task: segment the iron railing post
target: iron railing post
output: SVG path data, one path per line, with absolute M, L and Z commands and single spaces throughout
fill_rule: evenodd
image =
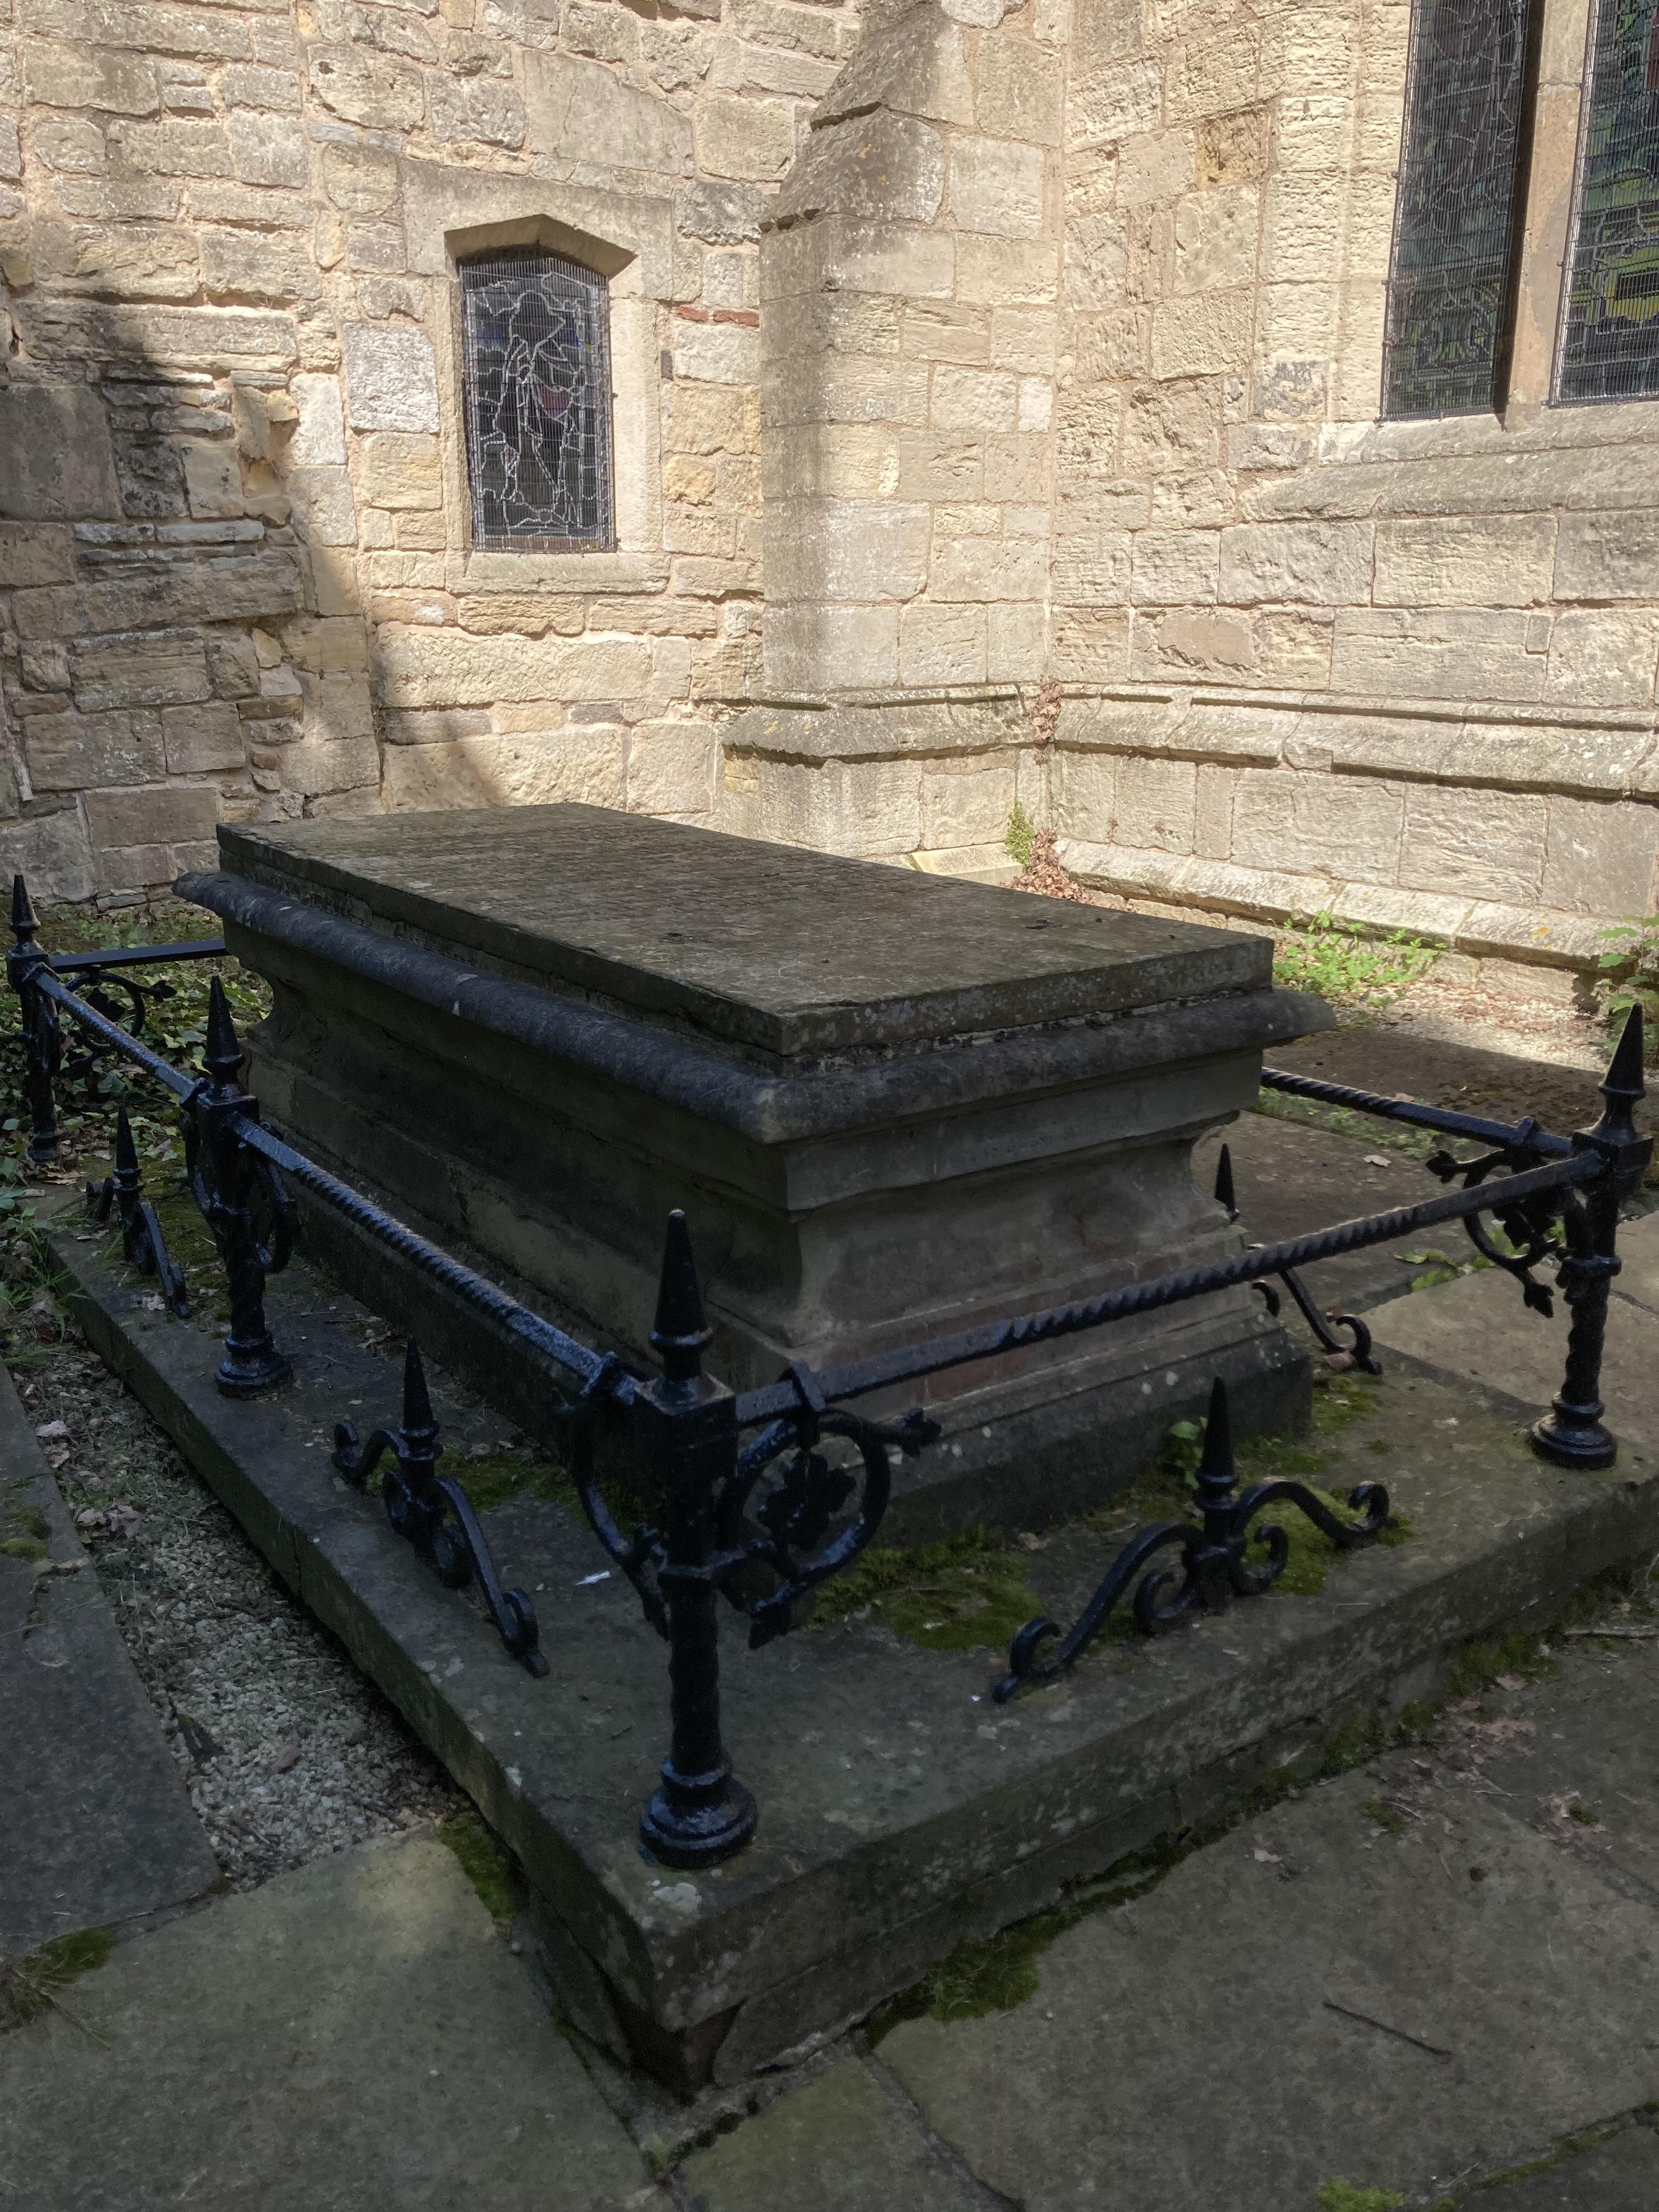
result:
M 37 926 L 22 874 L 14 876 L 10 925 L 14 942 L 7 954 L 8 981 L 19 1000 L 21 1037 L 25 1058 L 25 1097 L 32 1129 L 27 1158 L 36 1165 L 55 1160 L 59 1151 L 55 1111 L 54 1079 L 61 1065 L 62 1039 L 55 1006 L 35 986 L 38 975 L 49 968 L 48 957 L 34 941 Z
M 241 1125 L 258 1119 L 258 1105 L 240 1085 L 241 1052 L 220 979 L 211 978 L 202 1079 L 181 1107 L 191 1190 L 227 1269 L 232 1321 L 216 1382 L 222 1395 L 249 1398 L 289 1377 L 292 1363 L 276 1349 L 266 1323 L 264 1307 L 265 1276 L 286 1265 L 293 1243 L 291 1206 L 273 1169 L 244 1144 Z
M 1559 1464 L 1591 1469 L 1613 1466 L 1617 1459 L 1617 1442 L 1601 1421 L 1601 1378 L 1610 1290 L 1622 1264 L 1616 1251 L 1620 1206 L 1640 1186 L 1652 1154 L 1652 1140 L 1640 1137 L 1633 1124 L 1633 1109 L 1645 1097 L 1642 1008 L 1632 1006 L 1600 1088 L 1607 1105 L 1595 1127 L 1573 1134 L 1574 1150 L 1599 1153 L 1604 1164 L 1602 1175 L 1584 1187 L 1578 1205 L 1569 1204 L 1565 1216 L 1568 1248 L 1559 1261 L 1558 1279 L 1571 1316 L 1564 1382 L 1549 1413 L 1530 1432 L 1538 1455 Z
M 663 1376 L 636 1388 L 634 1398 L 638 1472 L 648 1492 L 660 1501 L 663 1553 L 657 1579 L 666 1607 L 671 1678 L 672 1747 L 661 1769 L 661 1783 L 641 1814 L 641 1835 L 652 1854 L 674 1866 L 711 1864 L 739 1849 L 755 1831 L 757 1808 L 750 1793 L 735 1780 L 721 1738 L 719 1689 L 717 1503 L 721 1486 L 735 1476 L 738 1455 L 736 1401 L 732 1392 L 702 1371 L 702 1354 L 709 1340 L 684 1215 L 677 1210 L 669 1218 L 652 1345 L 663 1361 Z

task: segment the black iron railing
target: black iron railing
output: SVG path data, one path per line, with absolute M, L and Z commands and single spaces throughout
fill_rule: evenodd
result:
M 265 1280 L 288 1263 L 296 1237 L 291 1182 L 508 1332 L 544 1401 L 547 1429 L 562 1441 L 588 1522 L 670 1648 L 671 1749 L 640 1825 L 648 1848 L 671 1864 L 710 1863 L 742 1847 L 756 1826 L 755 1800 L 733 1776 L 720 1729 L 718 1658 L 719 1601 L 747 1615 L 750 1647 L 763 1647 L 798 1624 L 803 1599 L 872 1541 L 890 1500 L 893 1451 L 915 1456 L 941 1433 L 919 1409 L 885 1424 L 854 1414 L 847 1401 L 1227 1289 L 1253 1284 L 1275 1310 L 1282 1282 L 1326 1348 L 1376 1370 L 1362 1322 L 1323 1316 L 1299 1273 L 1316 1262 L 1460 1219 L 1481 1256 L 1519 1279 L 1528 1306 L 1547 1315 L 1558 1289 L 1571 1313 L 1563 1387 L 1531 1434 L 1539 1454 L 1565 1467 L 1606 1468 L 1617 1456 L 1598 1392 L 1620 1206 L 1641 1183 L 1652 1151 L 1632 1118 L 1644 1091 L 1641 1012 L 1632 1011 L 1601 1086 L 1606 1109 L 1593 1128 L 1558 1137 L 1528 1119 L 1507 1125 L 1266 1070 L 1263 1085 L 1486 1146 L 1471 1158 L 1441 1148 L 1427 1162 L 1446 1194 L 1277 1243 L 815 1372 L 798 1362 L 777 1382 L 737 1395 L 703 1369 L 708 1329 L 684 1215 L 669 1215 L 652 1342 L 661 1371 L 641 1376 L 568 1335 L 266 1129 L 241 1079 L 242 1052 L 216 975 L 199 1073 L 178 1070 L 139 1036 L 155 990 L 116 971 L 222 953 L 216 940 L 53 960 L 41 950 L 22 879 L 15 886 L 7 975 L 20 1003 L 32 1159 L 57 1156 L 54 1096 L 67 1018 L 100 1054 L 117 1053 L 168 1091 L 179 1105 L 190 1186 L 228 1277 L 232 1320 L 216 1383 L 228 1397 L 248 1398 L 279 1386 L 291 1371 L 265 1321 Z M 1196 1517 L 1138 1530 L 1069 1632 L 1042 1618 L 1019 1632 L 995 1695 L 1005 1699 L 1073 1664 L 1126 1597 L 1146 1633 L 1272 1585 L 1288 1555 L 1284 1531 L 1258 1518 L 1269 1505 L 1292 1504 L 1344 1548 L 1374 1540 L 1389 1521 L 1382 1485 L 1355 1489 L 1346 1521 L 1304 1486 L 1283 1480 L 1237 1487 L 1224 1389 L 1216 1383 L 1197 1480 Z M 437 1473 L 441 1450 L 416 1347 L 409 1346 L 401 1422 L 360 1443 L 349 1423 L 336 1430 L 335 1467 L 358 1486 L 389 1455 L 381 1492 L 392 1523 L 454 1588 L 476 1582 L 507 1650 L 536 1674 L 547 1673 L 534 1613 L 522 1590 L 503 1589 L 464 1486 Z M 129 1262 L 160 1277 L 169 1306 L 183 1311 L 185 1289 L 142 1190 L 131 1134 L 118 1124 L 114 1173 L 89 1194 L 118 1220 Z M 599 1422 L 606 1413 L 625 1420 L 635 1481 L 657 1517 L 624 1536 L 605 1503 L 597 1475 Z M 1225 1152 L 1216 1195 L 1229 1221 L 1237 1214 Z M 854 1466 L 837 1464 L 818 1449 L 830 1437 L 851 1446 Z

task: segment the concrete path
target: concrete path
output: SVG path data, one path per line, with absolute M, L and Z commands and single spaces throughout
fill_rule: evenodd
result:
M 101 1592 L 8 1373 L 0 1366 L 0 1739 L 4 1763 L 0 1796 L 0 1958 L 27 1952 L 67 1930 L 128 1922 L 204 1894 L 218 1882 L 219 1871 Z

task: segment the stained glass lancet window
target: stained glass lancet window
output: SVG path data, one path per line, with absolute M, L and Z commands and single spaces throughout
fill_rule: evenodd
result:
M 478 546 L 557 550 L 608 546 L 613 542 L 611 409 L 608 288 L 605 277 L 561 255 L 523 249 L 474 257 L 460 263 L 464 388 L 474 543 Z
M 1515 222 L 1528 16 L 1535 0 L 1415 0 L 1385 336 L 1382 413 L 1391 419 L 1491 410 L 1497 404 L 1496 381 L 1504 343 Z
M 1557 377 L 1557 398 L 1571 402 L 1647 395 L 1659 392 L 1659 8 L 1653 0 L 1595 0 L 1589 80 L 1580 135 L 1573 238 Z

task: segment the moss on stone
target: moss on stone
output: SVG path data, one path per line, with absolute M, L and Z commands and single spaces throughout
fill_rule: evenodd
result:
M 947 1650 L 1004 1648 L 1020 1627 L 1043 1609 L 1028 1583 L 1026 1560 L 981 1526 L 909 1551 L 870 1548 L 846 1572 L 819 1589 L 814 1619 L 822 1621 L 866 1615 L 927 1650 Z
M 61 2005 L 61 1994 L 85 1973 L 103 1966 L 113 1945 L 112 1929 L 100 1926 L 69 1931 L 53 1939 L 36 1950 L 15 1960 L 0 1960 L 0 2030 L 21 2027 L 52 2008 L 68 2010 Z
M 511 1922 L 517 1905 L 515 1874 L 513 1863 L 505 1848 L 475 1809 L 467 1809 L 440 1823 L 436 1836 L 453 1853 L 479 1898 L 500 1929 Z
M 580 1510 L 574 1484 L 558 1464 L 532 1451 L 507 1449 L 483 1455 L 454 1450 L 447 1451 L 440 1462 L 438 1472 L 464 1487 L 475 1510 L 482 1514 L 518 1498 L 535 1498 L 564 1504 Z
M 1342 2179 L 1333 2179 L 1322 2185 L 1316 2198 L 1319 2212 L 1399 2212 L 1407 2201 L 1402 2193 L 1384 2189 L 1359 2187 Z

